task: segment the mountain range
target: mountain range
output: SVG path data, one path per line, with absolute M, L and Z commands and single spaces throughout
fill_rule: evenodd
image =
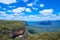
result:
M 49 32 L 55 32 L 60 31 L 60 20 L 55 20 L 57 21 L 26 21 L 27 28 L 30 29 L 34 29 L 38 31 L 42 31 Z

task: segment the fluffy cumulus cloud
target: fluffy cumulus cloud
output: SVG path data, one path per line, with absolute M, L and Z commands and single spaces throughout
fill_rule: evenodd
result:
M 44 4 L 40 4 L 40 7 L 44 7 L 45 5 Z
M 34 0 L 33 2 L 27 4 L 27 6 L 34 7 L 32 6 L 37 6 L 37 4 L 38 0 Z
M 12 10 L 7 10 L 8 12 L 12 12 L 12 14 L 7 14 L 7 12 L 4 12 L 4 11 L 0 11 L 0 19 L 6 19 L 6 20 L 23 20 L 23 21 L 46 21 L 46 20 L 60 20 L 60 13 L 58 14 L 58 16 L 56 14 L 53 14 L 54 11 L 53 11 L 53 9 L 45 9 L 40 11 L 39 13 L 40 13 L 40 15 L 29 15 L 29 16 L 23 16 L 21 15 L 22 14 L 24 15 L 24 13 L 21 12 L 26 11 L 26 9 L 29 9 L 24 7 L 20 7 Z M 29 12 L 31 12 L 30 10 Z M 43 16 L 41 16 L 42 14 Z M 28 11 L 28 10 L 27 10 Z
M 7 12 L 1 11 L 0 12 L 0 19 L 9 20 L 18 20 L 29 21 L 35 21 L 39 19 L 40 18 L 36 15 L 34 15 L 24 16 L 20 15 L 21 13 L 14 14 L 16 13 L 9 14 L 5 13 Z M 13 12 L 12 10 L 11 12 Z M 17 16 L 16 17 L 16 15 L 17 15 Z
M 4 11 L 0 11 L 0 19 L 4 19 L 11 20 L 26 20 L 24 19 L 28 17 L 24 16 L 22 15 L 24 15 L 24 11 L 29 12 L 31 12 L 30 8 L 23 7 L 19 7 L 11 10 Z M 7 14 L 7 12 L 10 13 L 12 14 Z
M 33 4 L 34 3 L 30 3 L 28 4 L 27 5 L 27 6 L 31 6 L 32 8 Z
M 38 8 L 35 8 L 33 3 L 29 3 L 28 5 L 27 3 L 27 6 L 32 7 L 33 10 L 38 10 Z
M 0 16 L 7 16 L 7 15 L 4 11 L 0 11 Z
M 45 21 L 49 20 L 53 21 L 56 20 L 60 20 L 60 16 L 59 16 L 55 15 L 57 16 L 53 15 L 53 17 L 49 16 L 43 17 L 45 16 L 41 16 L 41 17 L 37 15 L 31 15 L 29 16 L 24 18 L 25 21 Z
M 13 19 L 14 17 L 14 15 L 12 14 L 7 14 L 6 12 L 2 11 L 0 11 L 0 19 L 9 20 Z
M 34 0 L 33 2 L 27 4 L 27 6 L 32 8 L 34 10 L 38 10 L 38 8 L 35 8 L 39 6 L 39 4 L 37 4 L 38 0 Z
M 18 16 L 23 15 L 25 10 L 25 7 L 20 7 L 10 10 L 8 10 L 8 12 L 12 12 L 14 14 L 12 15 Z
M 30 8 L 26 8 L 25 12 L 26 11 L 27 12 L 31 12 L 31 9 Z
M 4 8 L 2 6 L 0 6 L 0 9 L 3 9 L 3 11 L 0 11 L 0 19 L 4 19 L 4 20 L 45 21 L 45 20 L 60 20 L 60 13 L 58 15 L 56 13 L 54 13 L 54 9 L 44 9 L 39 11 L 39 9 L 45 7 L 45 4 L 40 4 L 40 3 L 38 3 L 39 0 L 34 0 L 33 2 L 30 3 L 30 2 L 27 4 L 28 1 L 30 1 L 30 0 L 20 0 L 26 3 L 27 7 L 24 6 L 24 7 L 21 6 L 21 7 L 18 7 L 16 8 L 17 5 L 15 6 L 13 5 L 12 6 L 8 4 L 16 3 L 17 2 L 17 0 L 0 0 L 0 3 L 7 4 L 9 5 L 8 7 L 10 8 L 12 8 L 12 9 L 7 10 L 6 8 Z M 29 15 L 27 13 L 32 13 L 34 12 L 37 11 L 37 13 L 35 13 L 35 15 L 34 14 L 30 14 Z M 35 10 L 35 11 L 32 11 L 32 10 Z M 39 13 L 38 15 L 37 13 Z M 38 7 L 38 6 L 40 6 Z M 13 9 L 13 8 L 15 8 Z M 26 13 L 26 12 L 28 12 Z M 37 3 L 38 3 L 38 4 Z
M 60 16 L 56 16 L 54 20 L 60 20 Z
M 43 10 L 38 12 L 44 16 L 48 16 L 52 14 L 53 13 L 53 9 L 45 9 Z
M 25 11 L 27 12 L 31 12 L 31 9 L 29 8 L 23 7 L 19 7 L 17 8 L 12 10 L 13 13 L 21 13 Z
M 39 9 L 34 7 L 31 9 L 37 10 Z
M 29 0 L 24 0 L 22 1 L 27 2 Z
M 20 8 L 13 9 L 12 12 L 16 13 L 20 13 L 24 11 L 25 9 L 25 7 L 18 7 Z
M 54 12 L 53 9 L 45 9 L 41 11 L 40 10 L 40 14 L 44 15 L 45 16 L 38 15 L 34 15 L 24 16 L 23 20 L 28 21 L 41 21 L 52 20 L 60 20 L 60 15 L 58 16 L 55 14 L 52 13 Z M 48 16 L 47 17 L 47 15 L 48 15 Z
M 40 17 L 36 15 L 31 15 L 27 17 L 26 20 L 28 21 L 39 21 L 40 20 Z M 27 19 L 28 19 L 29 20 L 27 20 Z M 38 20 L 38 19 L 39 19 L 39 20 Z
M 14 16 L 18 17 L 24 15 L 24 12 L 31 12 L 31 9 L 29 8 L 23 7 L 19 7 L 11 10 L 6 11 L 9 12 L 13 13 Z
M 15 3 L 17 1 L 15 0 L 0 0 L 0 3 L 7 4 Z

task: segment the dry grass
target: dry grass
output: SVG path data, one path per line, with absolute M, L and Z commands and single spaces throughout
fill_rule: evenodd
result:
M 51 33 L 39 33 L 32 35 L 28 35 L 30 36 L 26 39 L 29 40 L 60 40 L 60 33 L 58 32 L 51 32 L 53 33 L 49 32 Z

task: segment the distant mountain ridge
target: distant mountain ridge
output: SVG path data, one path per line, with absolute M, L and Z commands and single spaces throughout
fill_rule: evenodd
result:
M 52 25 L 53 22 L 55 22 L 59 24 L 60 24 L 60 20 L 56 20 L 58 21 L 26 21 L 26 25 L 29 25 L 27 26 L 32 25 L 30 26 L 37 25 Z
M 38 30 L 38 31 L 42 29 L 42 30 L 50 32 L 48 31 L 60 31 L 60 20 L 56 20 L 58 21 L 27 21 L 26 24 L 28 27 L 28 28 L 32 28 Z

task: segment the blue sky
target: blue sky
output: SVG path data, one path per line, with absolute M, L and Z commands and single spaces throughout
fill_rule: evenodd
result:
M 60 20 L 60 0 L 0 0 L 0 20 L 18 20 L 31 21 L 39 21 L 52 20 Z

